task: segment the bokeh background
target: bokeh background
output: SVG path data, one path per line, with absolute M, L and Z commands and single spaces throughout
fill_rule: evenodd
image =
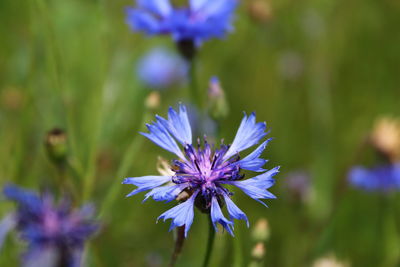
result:
M 231 109 L 227 117 L 220 119 L 218 138 L 224 137 L 227 143 L 232 140 L 242 117 L 242 111 L 256 111 L 258 120 L 266 121 L 274 138 L 264 154 L 269 160 L 267 167 L 282 166 L 276 185 L 271 190 L 279 199 L 268 201 L 268 209 L 239 193 L 235 196 L 238 204 L 247 214 L 252 224 L 248 230 L 243 222 L 236 223 L 235 238 L 218 233 L 211 266 L 248 266 L 252 259 L 252 250 L 255 243 L 251 233 L 257 219 L 268 219 L 270 237 L 266 242 L 264 266 L 311 266 L 316 259 L 329 255 L 352 266 L 400 266 L 400 221 L 396 219 L 400 209 L 387 202 L 396 202 L 397 197 L 362 192 L 346 187 L 346 173 L 355 160 L 358 148 L 378 117 L 385 115 L 400 116 L 400 2 L 393 0 L 319 0 L 247 0 L 241 2 L 235 21 L 235 30 L 224 40 L 213 40 L 204 44 L 198 55 L 197 79 L 200 88 L 207 90 L 210 76 L 218 75 Z M 169 159 L 173 157 L 138 134 L 153 113 L 165 115 L 168 106 L 189 102 L 188 84 L 160 92 L 160 104 L 150 110 L 144 103 L 151 90 L 138 80 L 135 69 L 138 59 L 155 46 L 164 46 L 174 52 L 175 46 L 169 37 L 150 38 L 131 32 L 125 22 L 125 6 L 134 5 L 133 1 L 89 0 L 1 0 L 0 8 L 0 185 L 11 182 L 34 189 L 47 188 L 57 192 L 59 182 L 76 188 L 79 202 L 90 201 L 96 204 L 103 226 L 102 231 L 87 245 L 88 266 L 166 266 L 173 248 L 173 235 L 168 232 L 169 223 L 155 223 L 156 217 L 173 205 L 151 201 L 141 204 L 143 196 L 124 197 L 133 187 L 119 185 L 124 177 L 157 174 L 156 163 L 159 155 Z M 207 228 L 206 216 L 196 211 L 194 223 L 177 266 L 200 266 L 205 249 Z M 68 139 L 68 157 L 75 170 L 62 175 L 47 156 L 44 143 L 47 132 L 56 127 L 64 129 Z M 24 247 L 15 234 L 9 237 L 0 255 L 0 266 L 18 266 L 19 256 Z M 0 216 L 12 210 L 12 205 L 1 201 Z M 289 182 L 300 174 L 300 191 Z

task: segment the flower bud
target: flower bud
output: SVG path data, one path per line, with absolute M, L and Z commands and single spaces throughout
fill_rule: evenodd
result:
M 387 157 L 390 161 L 394 162 L 400 160 L 400 120 L 396 118 L 385 117 L 378 119 L 375 123 L 373 130 L 370 136 L 370 141 L 373 146 L 381 153 Z
M 225 95 L 224 90 L 223 90 L 217 77 L 212 77 L 210 80 L 208 92 L 209 107 L 211 116 L 215 119 L 219 119 L 223 118 L 227 116 L 229 112 L 229 108 Z
M 317 259 L 312 266 L 315 267 L 348 267 L 349 265 L 348 263 L 342 262 L 336 259 L 333 255 L 328 255 L 330 256 L 327 256 Z
M 258 242 L 254 247 L 251 254 L 254 259 L 260 261 L 264 258 L 265 254 L 265 246 L 263 242 Z
M 67 136 L 66 134 L 63 130 L 58 128 L 54 128 L 54 129 L 48 132 L 45 139 L 45 143 L 47 154 L 50 160 L 57 164 L 62 164 L 65 162 L 67 155 Z
M 269 22 L 272 18 L 273 17 L 271 5 L 269 0 L 250 0 L 247 6 L 248 13 L 252 19 L 256 22 L 261 23 L 265 23 Z
M 269 225 L 267 220 L 264 218 L 257 220 L 255 227 L 253 228 L 252 237 L 254 241 L 259 242 L 264 242 L 269 239 L 270 233 Z
M 154 91 L 150 93 L 145 100 L 145 104 L 146 108 L 150 110 L 154 110 L 158 108 L 160 105 L 161 100 L 160 99 L 160 94 L 158 92 Z

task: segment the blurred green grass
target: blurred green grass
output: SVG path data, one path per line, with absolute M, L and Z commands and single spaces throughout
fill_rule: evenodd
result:
M 267 121 L 274 139 L 267 149 L 268 168 L 281 164 L 282 170 L 272 191 L 279 199 L 270 201 L 268 210 L 238 193 L 239 205 L 248 215 L 253 225 L 258 218 L 266 217 L 270 222 L 272 237 L 267 243 L 265 266 L 309 266 L 314 258 L 332 252 L 358 266 L 399 266 L 399 240 L 393 218 L 395 211 L 382 209 L 388 206 L 381 197 L 350 191 L 340 198 L 338 208 L 334 208 L 335 186 L 345 173 L 354 156 L 355 150 L 378 116 L 385 115 L 400 115 L 400 36 L 398 30 L 400 23 L 400 5 L 396 0 L 312 1 L 270 1 L 273 16 L 265 23 L 256 23 L 248 14 L 249 0 L 242 3 L 235 24 L 236 31 L 224 40 L 213 40 L 204 45 L 199 55 L 198 79 L 200 87 L 206 90 L 209 77 L 219 75 L 227 96 L 231 112 L 221 123 L 221 135 L 228 141 L 233 139 L 243 111 L 256 111 L 259 120 Z M 55 127 L 64 128 L 68 133 L 69 153 L 81 173 L 82 194 L 101 209 L 104 198 L 111 186 L 120 183 L 124 177 L 117 177 L 116 173 L 128 147 L 138 135 L 144 110 L 144 100 L 147 93 L 134 74 L 135 61 L 153 46 L 162 44 L 174 48 L 169 37 L 147 38 L 140 34 L 132 34 L 124 22 L 124 9 L 131 1 L 88 0 L 84 1 L 30 0 L 2 0 L 0 4 L 0 184 L 11 181 L 28 187 L 55 186 L 56 171 L 46 157 L 43 141 L 46 132 Z M 172 235 L 167 233 L 168 224 L 155 224 L 156 217 L 173 204 L 149 202 L 141 205 L 142 196 L 123 198 L 131 188 L 122 185 L 108 213 L 104 215 L 104 230 L 90 243 L 90 266 L 150 266 L 151 261 L 167 263 L 171 251 Z M 219 234 L 212 266 L 232 266 L 239 250 L 243 255 L 243 264 L 248 262 L 253 243 L 243 222 L 236 226 L 241 241 L 239 249 L 235 249 L 231 237 Z M 178 266 L 198 266 L 205 249 L 206 218 L 197 212 L 195 221 Z M 313 182 L 313 198 L 309 203 L 293 203 L 283 185 L 286 173 L 297 169 L 310 170 Z M 155 164 L 158 154 L 172 158 L 151 143 L 143 140 L 138 145 L 125 176 L 138 176 L 156 172 Z M 162 92 L 162 104 L 156 112 L 164 115 L 167 107 L 181 101 L 188 102 L 186 89 Z M 16 266 L 19 243 L 9 241 L 0 258 L 2 266 Z M 10 210 L 10 206 L 1 204 L 1 215 Z

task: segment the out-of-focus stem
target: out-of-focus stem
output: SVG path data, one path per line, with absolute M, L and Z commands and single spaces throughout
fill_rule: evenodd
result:
M 127 170 L 128 172 L 130 166 L 134 160 L 136 155 L 138 155 L 138 150 L 142 143 L 144 138 L 138 134 L 132 141 L 125 153 L 120 164 L 113 182 L 110 189 L 107 194 L 103 203 L 102 208 L 100 212 L 101 219 L 108 212 L 115 200 L 120 191 L 121 187 L 122 178 L 127 175 Z M 144 126 L 146 121 L 150 119 L 150 111 L 145 111 L 140 124 L 140 130 L 142 130 Z
M 195 59 L 192 59 L 190 62 L 189 76 L 190 82 L 189 91 L 190 89 L 190 98 L 192 102 L 197 108 L 202 109 L 203 107 L 202 95 L 200 94 L 197 83 L 196 74 L 196 63 Z
M 233 261 L 234 261 L 233 264 L 234 267 L 238 267 L 243 266 L 243 256 L 241 244 L 241 233 L 240 228 L 239 226 L 236 230 L 235 228 L 235 238 L 233 238 L 233 243 L 234 241 L 233 247 L 234 252 Z

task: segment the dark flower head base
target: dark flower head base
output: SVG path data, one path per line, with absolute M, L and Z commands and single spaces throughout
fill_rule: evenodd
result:
M 266 190 L 271 187 L 275 181 L 272 177 L 279 172 L 279 166 L 267 171 L 263 167 L 267 161 L 260 157 L 270 139 L 263 142 L 252 153 L 241 159 L 238 153 L 257 144 L 261 139 L 267 135 L 265 123 L 256 123 L 254 112 L 249 117 L 245 114 L 234 140 L 230 146 L 222 144 L 218 149 L 208 143 L 205 137 L 202 145 L 199 138 L 196 145 L 192 145 L 192 133 L 185 105 L 179 105 L 179 113 L 170 107 L 167 120 L 156 115 L 156 121 L 147 125 L 149 132 L 142 134 L 161 147 L 175 154 L 179 158 L 174 160 L 172 170 L 175 174 L 171 176 L 150 176 L 126 178 L 123 183 L 135 185 L 139 187 L 127 195 L 131 196 L 140 192 L 150 190 L 145 196 L 145 200 L 151 197 L 155 200 L 168 202 L 174 200 L 183 192 L 188 193 L 188 198 L 183 202 L 162 214 L 158 219 L 173 219 L 170 229 L 185 225 L 185 235 L 186 237 L 194 218 L 194 206 L 198 207 L 202 212 L 209 213 L 216 231 L 218 222 L 233 236 L 233 219 L 243 219 L 249 225 L 247 217 L 236 205 L 231 199 L 232 193 L 223 185 L 232 185 L 239 188 L 246 194 L 257 201 L 265 205 L 261 200 L 275 198 L 275 196 Z M 252 178 L 244 180 L 244 175 L 240 173 L 242 169 L 262 173 Z M 221 209 L 224 204 L 229 215 L 229 220 L 224 216 Z M 178 146 L 175 140 L 182 144 L 183 150 Z

